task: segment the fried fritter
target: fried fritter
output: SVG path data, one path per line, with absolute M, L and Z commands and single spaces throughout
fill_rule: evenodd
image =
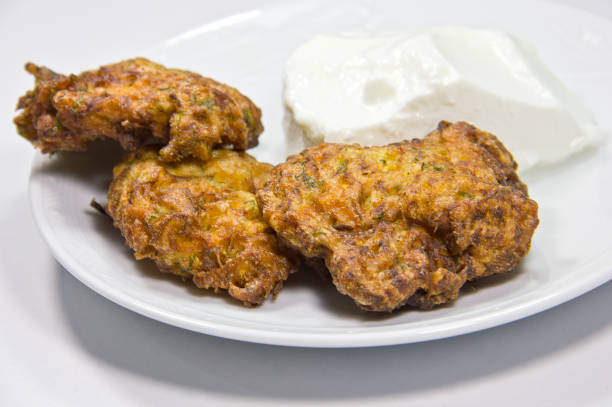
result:
M 358 145 L 324 144 L 307 149 L 276 167 L 273 176 L 256 194 L 265 218 L 288 245 L 298 250 L 306 257 L 323 259 L 338 290 L 354 299 L 361 308 L 376 311 L 391 311 L 407 303 L 424 309 L 456 299 L 459 289 L 466 281 L 511 270 L 529 250 L 532 235 L 538 223 L 536 202 L 528 198 L 526 187 L 516 175 L 516 162 L 495 136 L 464 123 L 441 122 L 438 129 L 424 138 L 378 147 L 362 147 Z
M 161 161 L 155 147 L 147 147 L 128 154 L 122 162 L 113 169 L 113 181 L 109 189 L 107 211 L 133 251 L 137 259 L 152 258 L 161 271 L 191 278 L 199 288 L 227 289 L 229 294 L 248 306 L 261 304 L 270 294 L 276 294 L 290 273 L 296 269 L 294 257 L 279 245 L 275 233 L 263 219 L 254 194 L 255 188 L 261 185 L 271 172 L 271 165 L 258 162 L 248 154 L 225 150 L 212 150 L 209 161 L 203 162 L 196 159 L 186 159 L 179 163 L 166 163 Z
M 97 70 L 84 72 L 79 75 L 63 75 L 30 63 L 26 64 L 26 70 L 36 77 L 36 87 L 20 98 L 17 107 L 23 110 L 14 120 L 20 134 L 45 153 L 60 151 L 84 151 L 92 140 L 103 138 L 115 139 L 124 149 L 132 151 L 150 137 L 167 145 L 160 150 L 160 158 L 165 161 L 177 161 L 184 157 L 194 156 L 202 160 L 208 159 L 212 147 L 222 144 L 232 144 L 235 149 L 243 150 L 257 145 L 257 139 L 263 129 L 260 109 L 248 98 L 233 88 L 192 72 L 167 68 L 143 58 L 136 58 L 105 66 Z

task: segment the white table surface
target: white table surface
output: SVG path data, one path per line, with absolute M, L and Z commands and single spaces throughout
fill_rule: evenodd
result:
M 27 190 L 29 172 L 34 149 L 17 135 L 11 122 L 17 98 L 33 84 L 21 66 L 30 59 L 66 72 L 76 71 L 135 55 L 156 43 L 213 19 L 256 6 L 254 1 L 224 1 L 197 8 L 204 11 L 191 12 L 195 3 L 177 1 L 153 2 L 104 1 L 95 3 L 71 1 L 35 2 L 5 1 L 0 2 L 1 85 L 0 104 L 0 177 L 2 188 L 0 198 L 0 406 L 56 406 L 257 405 L 378 405 L 467 406 L 488 404 L 498 406 L 612 406 L 612 282 L 570 302 L 527 319 L 477 333 L 432 342 L 380 348 L 338 350 L 289 348 L 244 343 L 198 334 L 150 320 L 110 302 L 82 285 L 55 261 L 32 221 Z M 566 1 L 555 2 L 570 4 L 612 19 L 612 0 Z

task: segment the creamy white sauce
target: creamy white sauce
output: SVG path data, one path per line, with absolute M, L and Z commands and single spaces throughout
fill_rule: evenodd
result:
M 287 64 L 284 78 L 285 124 L 291 154 L 306 146 L 327 142 L 359 143 L 363 145 L 379 145 L 423 136 L 435 128 L 440 120 L 469 122 L 498 136 L 514 156 L 522 170 L 541 164 L 556 162 L 602 139 L 602 132 L 587 112 L 567 89 L 540 61 L 532 47 L 503 32 L 456 27 L 444 27 L 416 32 L 397 32 L 357 33 L 338 36 L 318 36 L 296 49 Z

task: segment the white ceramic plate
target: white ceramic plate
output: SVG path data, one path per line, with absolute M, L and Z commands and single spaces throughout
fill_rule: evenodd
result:
M 93 153 L 36 156 L 30 182 L 32 209 L 41 231 L 59 262 L 85 284 L 109 299 L 146 316 L 194 331 L 235 339 L 272 344 L 318 347 L 353 347 L 415 342 L 457 335 L 499 325 L 542 311 L 589 291 L 612 278 L 612 243 L 608 235 L 612 227 L 612 196 L 609 178 L 612 173 L 612 148 L 609 142 L 598 149 L 586 152 L 563 163 L 523 175 L 533 198 L 539 202 L 541 223 L 534 237 L 532 250 L 516 272 L 487 279 L 467 287 L 456 303 L 430 311 L 405 310 L 385 315 L 365 313 L 313 273 L 303 272 L 292 275 L 276 301 L 248 310 L 227 297 L 194 288 L 180 280 L 157 272 L 151 261 L 136 262 L 110 221 L 87 206 L 93 196 L 103 203 L 112 168 L 122 154 L 114 145 L 100 144 Z M 609 97 L 612 93 L 612 24 L 606 20 L 569 8 L 534 2 L 511 2 L 491 5 L 488 1 L 348 2 L 323 2 L 275 3 L 215 21 L 171 39 L 143 54 L 169 66 L 186 68 L 231 84 L 250 96 L 263 110 L 266 130 L 253 154 L 261 160 L 277 163 L 285 159 L 285 146 L 282 131 L 281 77 L 284 62 L 293 48 L 316 33 L 329 33 L 362 28 L 411 28 L 429 25 L 454 24 L 503 29 L 536 45 L 544 61 L 577 95 L 609 133 L 612 128 Z

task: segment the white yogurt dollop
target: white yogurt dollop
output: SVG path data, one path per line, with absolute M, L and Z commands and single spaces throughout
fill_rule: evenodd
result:
M 284 99 L 286 107 L 286 127 L 291 154 L 304 147 L 325 142 L 359 143 L 363 145 L 381 145 L 425 135 L 436 127 L 439 121 L 467 121 L 482 129 L 496 134 L 513 154 L 522 171 L 536 165 L 558 161 L 602 139 L 602 132 L 587 112 L 567 89 L 540 61 L 532 47 L 503 32 L 456 27 L 444 27 L 416 32 L 399 32 L 357 33 L 338 36 L 318 36 L 298 48 L 287 63 L 284 81 Z

